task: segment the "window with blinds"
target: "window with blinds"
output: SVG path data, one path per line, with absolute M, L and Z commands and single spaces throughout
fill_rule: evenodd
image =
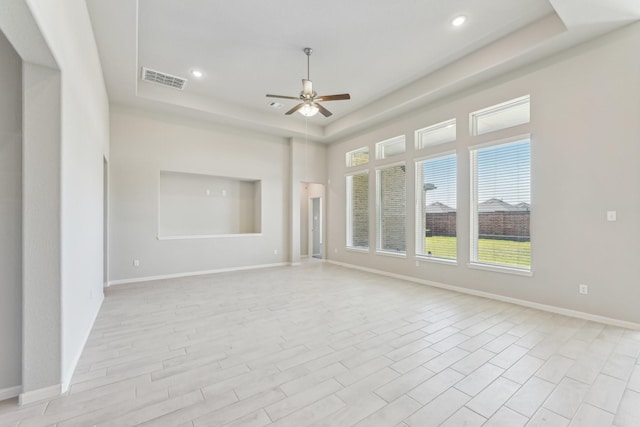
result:
M 530 215 L 531 211 L 531 139 L 526 135 L 502 142 L 470 148 L 471 170 L 471 205 L 472 221 L 471 262 L 481 264 L 513 268 L 531 271 Z
M 377 250 L 383 252 L 406 253 L 406 239 L 405 235 L 406 225 L 406 168 L 404 163 L 392 165 L 377 169 Z
M 346 166 L 349 167 L 357 166 L 367 164 L 369 161 L 369 147 L 362 147 L 362 148 L 348 152 L 346 154 Z
M 457 159 L 455 153 L 449 153 L 422 159 L 416 162 L 416 251 L 416 255 L 445 260 L 457 260 Z
M 363 249 L 369 249 L 369 175 L 367 171 L 364 171 L 346 176 L 347 196 L 347 241 L 346 243 L 347 247 Z

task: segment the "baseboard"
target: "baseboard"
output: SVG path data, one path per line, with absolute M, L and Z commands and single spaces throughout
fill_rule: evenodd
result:
M 5 389 L 0 389 L 0 401 L 1 401 L 19 396 L 22 391 L 22 386 L 13 386 L 15 387 L 3 388 Z
M 283 263 L 265 264 L 248 266 L 228 268 L 209 270 L 189 272 L 173 274 L 162 275 L 142 277 L 127 279 L 109 281 L 108 286 L 122 285 L 125 284 L 153 281 L 184 277 L 231 272 L 278 267 L 291 265 L 287 262 L 281 262 Z
M 102 306 L 104 300 L 104 296 L 102 296 L 97 309 L 94 314 L 91 324 L 83 341 L 82 345 L 73 362 L 72 367 L 69 372 L 67 376 L 62 379 L 61 390 L 62 393 L 66 393 L 69 389 L 71 384 L 71 380 L 81 357 L 83 351 L 86 346 L 88 340 L 94 325 Z
M 509 303 L 567 316 L 601 323 L 614 326 L 636 330 L 640 330 L 640 324 L 579 311 L 555 306 L 537 303 L 529 301 L 462 287 L 450 285 L 418 278 L 388 272 L 336 261 L 332 260 L 327 260 L 329 263 L 344 267 L 363 271 L 416 283 L 472 295 Z
M 34 403 L 39 401 L 51 399 L 57 397 L 61 395 L 61 384 L 51 386 L 31 391 L 21 393 L 19 396 L 19 405 L 24 405 Z

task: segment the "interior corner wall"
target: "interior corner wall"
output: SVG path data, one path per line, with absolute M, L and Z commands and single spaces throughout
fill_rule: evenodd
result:
M 288 261 L 288 234 L 289 145 L 284 138 L 237 129 L 225 128 L 205 123 L 149 113 L 123 111 L 116 108 L 111 115 L 110 213 L 110 282 L 134 281 L 149 278 L 280 264 Z M 165 171 L 255 180 L 261 180 L 262 193 L 261 200 L 262 231 L 258 234 L 187 238 L 158 239 L 159 180 L 161 171 Z M 139 267 L 134 266 L 133 259 L 139 259 Z
M 0 243 L 0 319 L 0 344 L 3 349 L 0 353 L 0 397 L 3 390 L 20 388 L 22 381 L 21 375 L 22 341 L 22 181 L 22 97 L 21 60 L 2 32 L 0 31 L 0 87 L 0 170 Z
M 640 157 L 640 55 L 640 24 L 634 24 L 462 93 L 331 145 L 328 156 L 330 186 L 328 190 L 330 227 L 328 237 L 328 257 L 335 261 L 413 278 L 640 324 L 638 305 L 640 299 L 638 245 L 640 238 L 640 169 L 637 162 Z M 458 140 L 449 148 L 458 153 L 458 261 L 456 266 L 423 260 L 417 268 L 413 242 L 408 244 L 406 258 L 377 255 L 374 249 L 364 253 L 346 250 L 345 221 L 345 152 L 368 145 L 371 153 L 375 143 L 399 135 L 407 136 L 407 154 L 393 159 L 407 161 L 408 172 L 414 169 L 414 159 L 425 155 L 414 151 L 414 131 L 453 117 L 457 119 Z M 470 200 L 469 145 L 499 139 L 500 132 L 473 138 L 469 136 L 469 113 L 526 94 L 531 94 L 531 113 L 532 167 L 532 277 L 528 277 L 469 268 L 470 229 L 469 224 Z M 415 208 L 407 206 L 407 242 L 415 241 Z M 368 168 L 370 177 L 375 177 L 375 167 L 385 162 L 372 160 Z M 608 210 L 617 211 L 617 222 L 607 222 L 606 214 Z M 589 294 L 585 296 L 578 293 L 578 284 L 589 284 Z M 414 176 L 407 172 L 407 190 L 414 188 Z M 370 236 L 375 236 L 375 218 L 371 219 Z M 375 240 L 370 240 L 371 249 L 376 247 Z M 409 191 L 406 200 L 414 200 Z
M 300 184 L 301 189 L 300 204 L 300 251 L 301 257 L 312 256 L 309 252 L 309 231 L 313 224 L 310 222 L 309 215 L 309 203 L 311 199 L 319 197 L 323 198 L 323 203 L 322 208 L 324 211 L 325 199 L 325 184 L 309 183 L 304 182 Z M 324 223 L 327 223 L 323 212 L 322 214 Z M 323 232 L 326 227 L 322 227 Z M 324 235 L 322 240 L 324 243 Z
M 64 390 L 68 385 L 103 299 L 103 162 L 109 155 L 109 106 L 100 63 L 85 0 L 69 0 L 62 5 L 45 0 L 28 0 L 28 4 L 41 31 L 61 71 L 59 133 L 61 142 L 59 155 L 46 157 L 49 163 L 57 163 L 59 168 L 60 221 L 56 224 L 60 231 L 60 275 L 61 285 L 59 299 L 61 307 L 61 370 L 59 380 Z M 37 120 L 46 120 L 42 115 Z

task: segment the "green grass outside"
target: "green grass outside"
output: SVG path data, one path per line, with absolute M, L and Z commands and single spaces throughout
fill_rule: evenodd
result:
M 531 253 L 531 242 L 518 242 L 505 240 L 483 239 L 479 239 L 478 244 L 478 262 L 494 264 L 518 267 L 530 267 Z M 425 238 L 425 252 L 431 251 L 431 256 L 449 259 L 456 259 L 457 251 L 457 239 L 453 237 L 434 236 Z

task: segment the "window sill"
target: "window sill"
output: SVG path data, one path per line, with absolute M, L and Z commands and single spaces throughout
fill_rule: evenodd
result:
M 157 236 L 157 240 L 176 240 L 199 239 L 219 238 L 240 237 L 251 237 L 262 236 L 262 233 L 244 233 L 240 234 L 229 234 L 207 235 L 187 235 L 165 236 Z
M 458 264 L 457 260 L 453 260 L 434 257 L 424 256 L 417 255 L 415 258 L 418 261 L 424 261 L 434 263 L 442 264 L 452 266 L 457 266 Z
M 520 276 L 533 277 L 533 272 L 529 270 L 525 270 L 521 269 L 505 267 L 485 264 L 475 263 L 468 263 L 468 268 L 475 269 L 496 272 L 500 273 L 518 275 Z
M 376 253 L 376 255 L 380 255 L 385 256 L 397 258 L 407 258 L 406 253 L 404 252 L 398 252 L 384 251 L 378 250 L 374 253 Z
M 361 247 L 345 247 L 346 252 L 347 251 L 361 253 L 369 253 L 370 251 L 370 249 L 369 248 Z

